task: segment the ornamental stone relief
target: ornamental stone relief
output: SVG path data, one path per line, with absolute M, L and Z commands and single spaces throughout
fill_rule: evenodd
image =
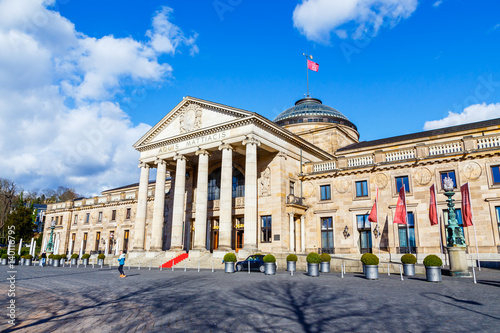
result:
M 270 186 L 271 171 L 269 167 L 268 167 L 261 173 L 260 182 L 259 180 L 260 186 L 260 195 L 263 196 L 267 196 L 271 195 Z
M 201 128 L 202 109 L 199 105 L 195 104 L 188 104 L 182 111 L 179 117 L 180 127 L 180 132 L 181 134 Z
M 421 186 L 423 186 L 427 185 L 431 182 L 432 178 L 432 174 L 430 170 L 426 168 L 419 168 L 415 173 L 414 175 L 414 179 L 417 184 Z
M 384 189 L 387 185 L 388 181 L 388 177 L 384 174 L 383 173 L 379 173 L 375 175 L 374 180 L 376 186 L 380 189 Z
M 303 184 L 304 195 L 305 197 L 309 197 L 313 195 L 315 187 L 314 186 L 311 182 L 308 181 Z
M 469 180 L 474 180 L 478 179 L 481 175 L 482 173 L 482 169 L 480 165 L 476 162 L 473 161 L 466 163 L 462 171 L 463 175 Z
M 348 191 L 350 187 L 349 181 L 344 177 L 341 177 L 337 179 L 335 187 L 336 187 L 337 192 L 342 194 L 348 192 Z

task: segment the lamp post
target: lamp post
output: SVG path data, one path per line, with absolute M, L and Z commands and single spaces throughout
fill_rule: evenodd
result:
M 55 221 L 53 220 L 50 227 L 51 231 L 48 243 L 46 247 L 46 251 L 45 251 L 49 256 L 52 252 L 53 254 L 54 246 L 53 237 L 55 226 Z
M 466 248 L 465 239 L 461 228 L 458 223 L 456 216 L 455 206 L 453 196 L 455 195 L 454 188 L 454 181 L 449 177 L 445 177 L 443 180 L 443 187 L 445 191 L 444 195 L 447 196 L 448 214 L 448 223 L 446 228 L 447 242 L 447 247 L 450 263 L 450 272 L 452 276 L 461 277 L 470 277 L 470 273 L 468 271 L 466 256 Z

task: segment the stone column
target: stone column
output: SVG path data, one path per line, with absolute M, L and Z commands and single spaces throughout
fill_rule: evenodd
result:
M 175 179 L 174 197 L 172 217 L 171 245 L 170 250 L 182 250 L 182 246 L 183 242 L 182 238 L 183 232 L 183 224 L 185 209 L 185 193 L 186 171 L 186 158 L 180 154 L 173 158 L 177 161 Z
M 155 191 L 154 209 L 152 225 L 151 234 L 151 245 L 150 250 L 155 251 L 162 251 L 162 231 L 164 219 L 165 193 L 165 188 L 166 170 L 167 162 L 161 158 L 156 160 L 157 169 L 157 173 Z
M 148 190 L 149 180 L 149 174 L 150 168 L 148 164 L 144 163 L 140 163 L 139 166 L 141 169 L 139 186 L 138 197 L 137 209 L 134 232 L 134 237 L 132 251 L 144 251 L 145 234 L 145 230 L 147 207 Z
M 197 184 L 196 201 L 195 235 L 194 244 L 194 250 L 206 251 L 207 219 L 208 190 L 208 179 L 209 157 L 209 152 L 205 150 L 199 150 L 195 153 L 199 156 Z
M 306 238 L 305 231 L 305 217 L 303 214 L 300 219 L 301 223 L 300 225 L 301 233 L 301 252 L 305 252 L 305 236 Z
M 243 145 L 246 145 L 245 183 L 245 196 L 244 219 L 244 243 L 243 250 L 248 251 L 253 251 L 257 250 L 257 229 L 258 225 L 257 210 L 258 197 L 257 194 L 257 148 L 261 143 L 253 137 L 250 137 L 243 141 Z
M 220 209 L 219 232 L 219 245 L 218 249 L 221 251 L 230 251 L 231 249 L 232 216 L 232 152 L 233 148 L 229 144 L 224 144 L 218 147 L 222 152 L 221 179 L 220 200 Z
M 294 213 L 289 213 L 289 232 L 290 232 L 289 236 L 290 248 L 290 252 L 295 252 L 294 250 L 295 246 L 294 231 Z

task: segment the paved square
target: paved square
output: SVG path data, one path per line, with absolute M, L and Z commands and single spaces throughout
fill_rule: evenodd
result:
M 379 281 L 368 281 L 359 274 L 348 274 L 343 280 L 338 273 L 323 274 L 317 278 L 307 277 L 301 271 L 292 276 L 281 270 L 274 276 L 266 276 L 258 272 L 226 274 L 222 271 L 215 272 L 177 269 L 173 272 L 169 270 L 127 269 L 128 278 L 120 279 L 116 267 L 112 269 L 33 267 L 18 267 L 16 286 L 17 324 L 14 328 L 7 325 L 8 285 L 5 278 L 0 283 L 3 317 L 0 327 L 2 331 L 19 332 L 258 332 L 500 332 L 500 271 L 484 269 L 478 273 L 478 284 L 474 285 L 472 279 L 454 279 L 444 276 L 442 283 L 427 283 L 422 275 L 401 281 L 399 275 L 381 275 Z M 0 266 L 0 271 L 4 277 L 8 270 L 7 266 Z

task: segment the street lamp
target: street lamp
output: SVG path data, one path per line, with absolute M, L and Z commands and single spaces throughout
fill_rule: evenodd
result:
M 50 254 L 53 252 L 54 248 L 53 239 L 53 235 L 55 227 L 55 220 L 52 220 L 50 230 L 51 228 L 51 232 L 48 243 L 46 247 L 46 251 L 49 255 Z

